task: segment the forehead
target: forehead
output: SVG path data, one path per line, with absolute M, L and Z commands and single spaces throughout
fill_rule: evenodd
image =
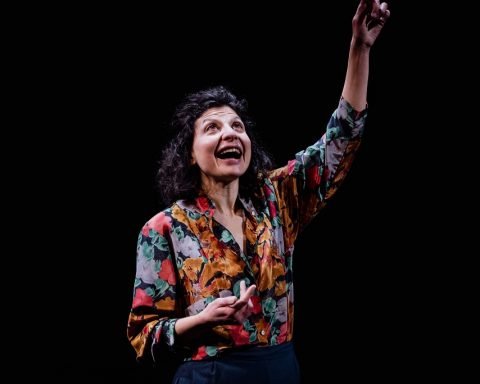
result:
M 219 106 L 221 107 L 216 107 L 210 108 L 203 112 L 197 120 L 197 122 L 201 123 L 205 120 L 212 119 L 230 119 L 238 117 L 237 113 L 231 108 L 228 106 Z

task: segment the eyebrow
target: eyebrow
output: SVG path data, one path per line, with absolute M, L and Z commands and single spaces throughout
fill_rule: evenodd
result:
M 221 119 L 213 117 L 206 117 L 202 122 L 202 124 L 205 124 L 206 122 L 213 121 L 218 121 Z M 237 115 L 236 115 L 229 121 L 240 121 L 243 125 L 243 122 L 239 116 Z

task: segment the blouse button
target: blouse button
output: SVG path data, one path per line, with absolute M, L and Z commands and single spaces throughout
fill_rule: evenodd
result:
M 261 332 L 260 332 L 262 336 L 265 335 L 265 330 L 261 330 Z

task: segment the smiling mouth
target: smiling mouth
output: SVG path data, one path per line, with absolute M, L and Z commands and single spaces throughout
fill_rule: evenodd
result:
M 216 157 L 220 158 L 221 159 L 240 159 L 242 155 L 242 153 L 240 149 L 236 148 L 227 148 L 223 150 L 222 150 L 217 153 L 216 152 Z

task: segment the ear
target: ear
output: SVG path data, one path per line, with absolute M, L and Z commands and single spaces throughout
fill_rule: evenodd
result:
M 191 153 L 190 159 L 190 163 L 191 165 L 195 165 L 196 163 L 196 162 L 193 151 Z

